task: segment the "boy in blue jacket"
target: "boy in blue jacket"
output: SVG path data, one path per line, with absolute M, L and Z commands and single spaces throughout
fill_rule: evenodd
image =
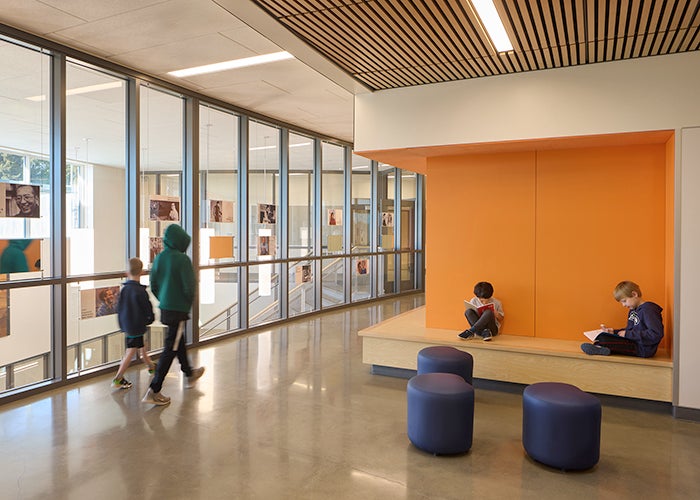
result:
M 601 325 L 603 332 L 597 336 L 594 343 L 583 343 L 580 348 L 588 355 L 603 355 L 618 354 L 648 358 L 654 356 L 664 335 L 664 328 L 661 314 L 662 308 L 657 304 L 643 300 L 641 289 L 636 283 L 629 281 L 623 281 L 618 284 L 613 292 L 614 298 L 630 311 L 625 329 L 613 329 Z
M 195 290 L 195 277 L 191 260 L 185 253 L 190 243 L 191 239 L 182 227 L 176 224 L 170 224 L 164 232 L 163 241 L 164 249 L 155 257 L 150 273 L 150 284 L 152 292 L 160 302 L 160 321 L 168 327 L 164 344 L 164 348 L 157 365 L 154 377 L 141 402 L 159 405 L 166 405 L 170 403 L 170 398 L 160 393 L 165 378 L 171 366 L 173 360 L 176 355 L 182 371 L 186 377 L 186 387 L 192 387 L 204 372 L 204 367 L 192 368 L 188 359 L 183 331 L 193 303 Z
M 112 383 L 113 388 L 128 389 L 133 385 L 123 376 L 135 354 L 139 351 L 143 360 L 149 367 L 149 372 L 153 373 L 155 366 L 149 355 L 144 343 L 144 335 L 148 327 L 154 320 L 153 309 L 145 287 L 139 283 L 139 278 L 143 269 L 143 262 L 137 258 L 131 258 L 129 262 L 128 279 L 123 285 L 119 295 L 117 306 L 118 321 L 121 330 L 125 332 L 126 351 L 119 367 L 118 372 Z

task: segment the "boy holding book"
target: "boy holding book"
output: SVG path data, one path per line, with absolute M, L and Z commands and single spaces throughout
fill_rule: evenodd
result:
M 474 287 L 474 297 L 469 301 L 465 303 L 466 309 L 464 314 L 471 327 L 458 334 L 460 338 L 466 340 L 479 336 L 485 341 L 490 341 L 494 335 L 497 335 L 501 324 L 504 318 L 504 313 L 501 302 L 497 299 L 493 297 L 493 286 L 488 282 L 478 282 Z
M 626 329 L 614 329 L 601 325 L 602 332 L 595 339 L 595 343 L 583 343 L 580 348 L 588 355 L 604 355 L 617 354 L 642 357 L 652 357 L 656 353 L 658 346 L 664 335 L 664 330 L 661 313 L 662 307 L 652 302 L 643 300 L 641 289 L 636 283 L 629 281 L 622 281 L 615 288 L 613 294 L 615 299 L 623 306 L 629 309 Z

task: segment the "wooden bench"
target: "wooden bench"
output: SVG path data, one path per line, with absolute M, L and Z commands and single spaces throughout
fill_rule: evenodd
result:
M 589 356 L 580 351 L 580 345 L 585 339 L 578 341 L 536 338 L 511 335 L 497 335 L 490 343 L 477 339 L 465 341 L 459 339 L 455 330 L 425 328 L 425 307 L 420 307 L 399 315 L 358 332 L 363 341 L 363 362 L 377 368 L 415 370 L 417 354 L 422 348 L 434 345 L 449 345 L 468 352 L 474 357 L 474 378 L 525 384 L 539 382 L 563 382 L 575 385 L 584 391 L 658 401 L 671 402 L 673 385 L 673 363 L 669 353 L 659 352 L 655 357 L 646 359 L 626 356 Z

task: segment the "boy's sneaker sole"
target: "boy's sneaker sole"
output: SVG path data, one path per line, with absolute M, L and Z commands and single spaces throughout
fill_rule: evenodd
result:
M 611 354 L 611 350 L 605 346 L 601 346 L 589 343 L 582 343 L 581 346 L 582 351 L 588 355 L 604 355 L 606 356 Z

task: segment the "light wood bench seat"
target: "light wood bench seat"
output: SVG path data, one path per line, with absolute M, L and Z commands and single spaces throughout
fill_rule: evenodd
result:
M 474 357 L 474 378 L 525 384 L 545 381 L 570 383 L 588 392 L 668 402 L 672 401 L 673 363 L 669 353 L 659 352 L 655 357 L 646 359 L 626 356 L 588 356 L 581 351 L 580 344 L 587 340 L 582 336 L 581 341 L 536 338 L 512 335 L 497 335 L 490 343 L 477 339 L 465 341 L 458 338 L 455 330 L 425 328 L 425 307 L 420 307 L 399 315 L 358 332 L 363 341 L 363 362 L 376 367 L 382 367 L 415 370 L 417 354 L 422 348 L 434 345 L 449 345 L 468 352 Z

